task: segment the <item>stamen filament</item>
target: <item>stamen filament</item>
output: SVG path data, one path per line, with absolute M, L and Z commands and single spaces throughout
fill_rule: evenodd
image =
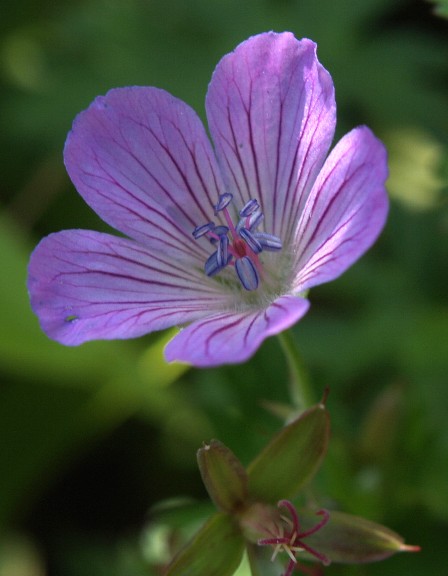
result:
M 234 240 L 236 240 L 238 236 L 237 232 L 230 216 L 229 211 L 225 207 L 222 211 L 224 215 L 227 225 Z

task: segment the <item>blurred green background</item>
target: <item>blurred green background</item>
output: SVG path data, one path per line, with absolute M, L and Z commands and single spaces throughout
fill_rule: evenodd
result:
M 179 539 L 210 512 L 195 464 L 195 452 L 203 441 L 217 436 L 247 463 L 281 424 L 268 405 L 287 402 L 287 375 L 280 347 L 274 339 L 267 341 L 249 364 L 212 370 L 196 370 L 163 363 L 162 351 L 169 334 L 159 334 L 128 342 L 92 343 L 70 350 L 46 339 L 29 307 L 25 286 L 27 259 L 35 243 L 49 232 L 71 227 L 107 229 L 75 192 L 61 163 L 64 140 L 75 115 L 110 87 L 139 84 L 162 87 L 190 103 L 204 119 L 204 97 L 212 71 L 219 58 L 249 36 L 267 30 L 289 30 L 317 41 L 319 58 L 334 78 L 338 105 L 338 137 L 359 123 L 368 124 L 389 148 L 391 212 L 386 229 L 376 246 L 339 280 L 311 291 L 312 310 L 293 330 L 318 396 L 329 385 L 333 435 L 329 454 L 312 490 L 320 503 L 384 523 L 424 548 L 419 555 L 402 555 L 377 565 L 328 568 L 325 573 L 355 575 L 447 575 L 448 501 L 448 318 L 447 297 L 448 215 L 446 197 L 448 174 L 448 22 L 441 16 L 448 7 L 418 0 L 291 0 L 20 0 L 2 5 L 0 48 L 1 179 L 0 252 L 2 267 L 0 282 L 0 576 L 152 576 L 169 555 L 174 536 Z M 192 499 L 196 504 L 163 517 L 153 511 L 157 503 L 178 497 Z

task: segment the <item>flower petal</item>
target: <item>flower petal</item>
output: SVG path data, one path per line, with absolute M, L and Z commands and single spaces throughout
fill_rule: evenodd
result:
M 66 345 L 77 345 L 89 340 L 136 337 L 153 331 L 201 318 L 215 307 L 229 305 L 223 301 L 225 297 L 215 290 L 212 283 L 208 283 L 203 271 L 185 268 L 170 260 L 166 254 L 155 254 L 133 241 L 97 232 L 80 230 L 69 230 L 50 235 L 43 239 L 31 256 L 28 283 L 32 308 L 39 318 L 42 328 L 48 336 Z
M 388 201 L 385 185 L 388 173 L 386 151 L 383 145 L 367 127 L 362 126 L 353 130 L 342 138 L 328 158 L 309 197 L 297 229 L 295 245 L 297 254 L 295 266 L 297 273 L 295 284 L 295 291 L 300 292 L 313 286 L 332 280 L 341 274 L 359 258 L 374 242 L 384 226 L 388 209 Z
M 296 227 L 297 219 L 326 156 L 334 134 L 335 124 L 335 107 L 333 83 L 330 76 L 317 60 L 315 43 L 306 39 L 299 41 L 290 33 L 275 34 L 271 32 L 252 37 L 222 59 L 215 70 L 207 95 L 206 106 L 211 134 L 215 143 L 217 156 L 229 190 L 234 194 L 242 206 L 251 198 L 258 199 L 265 214 L 266 231 L 288 240 Z
M 283 296 L 274 301 L 267 309 L 243 312 L 225 312 L 211 314 L 205 318 L 195 322 L 183 330 L 170 341 L 165 349 L 165 356 L 168 361 L 180 360 L 202 367 L 231 363 L 231 364 L 243 362 L 251 356 L 268 336 L 274 335 L 288 328 L 297 322 L 307 311 L 310 303 L 306 299 L 290 296 Z
M 202 243 L 193 241 L 191 234 L 195 227 L 211 220 L 214 206 L 222 190 L 221 178 L 214 154 L 201 121 L 191 108 L 165 91 L 149 87 L 132 87 L 111 90 L 106 96 L 97 98 L 86 111 L 79 114 L 67 139 L 64 153 L 66 168 L 79 193 L 104 221 L 134 239 L 154 248 L 169 249 L 182 259 L 190 261 L 195 257 L 203 262 L 206 255 Z

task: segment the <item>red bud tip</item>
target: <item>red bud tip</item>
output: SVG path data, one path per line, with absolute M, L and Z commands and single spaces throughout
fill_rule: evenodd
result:
M 408 545 L 404 544 L 400 546 L 400 551 L 405 552 L 419 552 L 421 551 L 421 547 L 417 545 Z

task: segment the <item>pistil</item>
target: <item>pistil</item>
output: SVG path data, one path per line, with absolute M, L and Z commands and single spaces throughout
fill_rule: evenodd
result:
M 272 538 L 265 538 L 258 541 L 258 545 L 269 545 L 274 547 L 272 558 L 272 562 L 280 552 L 284 552 L 289 556 L 289 561 L 285 572 L 283 576 L 290 576 L 298 565 L 296 555 L 302 552 L 306 552 L 314 557 L 326 566 L 330 564 L 330 559 L 302 541 L 307 537 L 315 533 L 325 526 L 329 520 L 329 513 L 325 510 L 320 510 L 317 514 L 323 517 L 315 526 L 308 530 L 302 531 L 300 525 L 298 515 L 292 503 L 287 500 L 282 500 L 277 503 L 279 507 L 287 509 L 290 517 L 282 515 L 281 517 L 287 528 L 286 531 L 284 526 L 279 527 L 278 533 L 274 534 Z

